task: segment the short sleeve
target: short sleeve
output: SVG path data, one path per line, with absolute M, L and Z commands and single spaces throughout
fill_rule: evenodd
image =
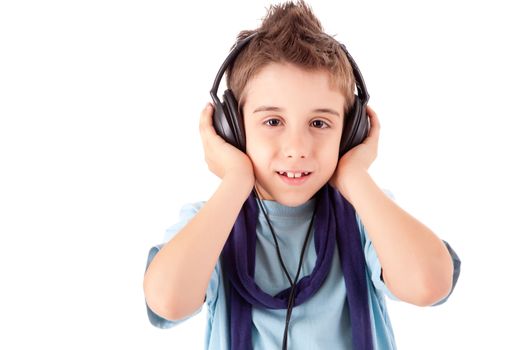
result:
M 432 305 L 433 306 L 441 305 L 442 304 L 446 302 L 452 293 L 456 286 L 457 282 L 458 281 L 461 269 L 461 261 L 459 257 L 455 251 L 453 249 L 448 242 L 444 241 L 443 241 L 447 248 L 451 257 L 453 264 L 454 271 L 453 272 L 453 281 L 451 289 L 449 293 L 446 297 Z
M 190 220 L 194 217 L 204 204 L 204 202 L 196 202 L 198 203 L 186 204 L 181 208 L 178 222 L 170 227 L 165 231 L 164 238 L 165 243 L 175 237 L 178 232 L 187 225 Z M 202 310 L 202 306 L 191 315 L 183 319 L 177 320 L 169 320 L 162 317 L 155 313 L 146 303 L 147 313 L 150 323 L 156 327 L 164 329 L 173 327 L 198 314 Z M 218 279 L 220 275 L 218 272 L 218 266 L 216 266 L 212 274 L 210 282 L 206 292 L 206 302 L 209 303 L 215 301 L 217 293 Z M 153 259 L 163 246 L 164 243 L 155 246 L 150 249 L 148 255 L 146 270 Z

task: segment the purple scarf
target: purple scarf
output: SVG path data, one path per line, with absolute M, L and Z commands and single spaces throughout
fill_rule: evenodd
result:
M 318 207 L 315 219 L 314 239 L 317 258 L 315 266 L 311 274 L 300 279 L 296 286 L 294 306 L 298 306 L 305 302 L 318 291 L 327 276 L 331 266 L 336 242 L 339 250 L 340 260 L 346 286 L 349 309 L 353 349 L 360 350 L 373 350 L 373 344 L 368 299 L 364 252 L 362 248 L 359 230 L 353 206 L 336 190 L 327 184 L 317 192 Z M 259 288 L 254 279 L 256 243 L 256 226 L 258 219 L 258 206 L 253 192 L 244 203 L 222 252 L 222 262 L 231 285 L 230 292 L 230 337 L 232 350 L 253 350 L 251 338 L 252 326 L 252 306 L 273 309 L 286 309 L 291 287 L 284 290 L 273 296 L 266 293 Z

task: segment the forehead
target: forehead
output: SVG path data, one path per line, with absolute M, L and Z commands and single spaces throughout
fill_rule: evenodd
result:
M 270 63 L 264 67 L 248 81 L 245 91 L 245 108 L 251 109 L 255 108 L 259 105 L 275 105 L 283 108 L 306 109 L 310 110 L 313 108 L 331 108 L 342 112 L 344 104 L 344 94 L 332 85 L 329 72 L 325 70 L 308 70 L 293 64 L 287 63 Z

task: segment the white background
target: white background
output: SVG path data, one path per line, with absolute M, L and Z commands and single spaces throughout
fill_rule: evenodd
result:
M 45 1 L 5 1 L 0 4 L 0 311 L 1 349 L 57 348 L 98 349 L 202 349 L 206 311 L 172 330 L 158 330 L 148 323 L 143 297 L 142 279 L 149 247 L 161 241 L 165 229 L 177 221 L 181 204 L 208 199 L 220 182 L 205 165 L 198 130 L 198 118 L 216 73 L 240 30 L 256 28 L 265 14 L 268 1 Z M 382 125 L 379 154 L 370 171 L 380 187 L 391 189 L 400 205 L 452 244 L 463 260 L 462 275 L 455 292 L 446 304 L 435 308 L 421 308 L 398 302 L 388 302 L 399 349 L 508 349 L 525 348 L 522 332 L 523 298 L 523 159 L 523 83 L 525 76 L 523 47 L 525 26 L 517 1 L 442 1 L 434 3 L 413 1 L 316 1 L 309 2 L 328 33 L 345 43 L 361 69 Z

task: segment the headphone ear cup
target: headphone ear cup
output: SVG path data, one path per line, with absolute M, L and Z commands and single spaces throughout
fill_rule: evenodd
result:
M 238 103 L 231 90 L 227 89 L 224 93 L 223 98 L 224 102 L 223 104 L 226 118 L 228 121 L 232 131 L 232 142 L 229 142 L 242 151 L 245 152 L 246 145 L 245 140 L 245 135 L 243 119 L 241 113 L 239 109 Z
M 213 118 L 213 125 L 217 134 L 230 144 L 244 151 L 244 137 L 240 138 L 238 130 L 242 130 L 244 136 L 244 127 L 239 125 L 238 120 L 239 120 L 237 111 L 238 105 L 236 100 L 230 90 L 226 90 L 223 96 L 223 102 L 215 103 Z
M 358 107 L 356 110 L 356 118 L 358 121 L 358 125 L 357 123 L 355 133 L 352 138 L 352 142 L 350 145 L 350 149 L 362 143 L 367 137 L 369 133 L 369 119 L 366 110 L 366 103 L 363 103 L 359 98 L 357 103 Z
M 213 124 L 215 130 L 217 134 L 227 142 L 231 143 L 233 133 L 230 125 L 229 124 L 228 119 L 225 114 L 224 105 L 217 98 L 214 103 Z
M 355 133 L 356 125 L 358 121 L 356 117 L 356 104 L 355 100 L 353 105 L 346 114 L 345 116 L 340 146 L 339 157 L 340 159 L 351 147 L 353 134 Z M 357 95 L 355 99 L 357 100 Z
M 357 95 L 352 107 L 345 117 L 345 122 L 341 139 L 339 157 L 341 157 L 352 148 L 362 143 L 368 135 L 369 130 L 368 117 L 366 113 L 366 104 L 361 103 L 362 102 Z

